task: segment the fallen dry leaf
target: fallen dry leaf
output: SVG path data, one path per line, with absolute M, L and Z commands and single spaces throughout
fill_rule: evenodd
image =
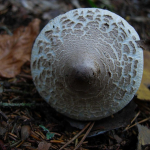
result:
M 19 73 L 20 73 L 21 67 L 25 62 L 30 61 L 31 50 L 32 48 L 33 43 L 39 32 L 39 27 L 40 21 L 39 19 L 35 19 L 26 27 L 19 27 L 15 32 L 14 30 L 13 36 L 7 35 L 0 35 L 0 65 L 0 76 L 9 78 L 13 77 Z
M 143 150 L 143 148 L 141 147 L 143 147 L 150 144 L 150 129 L 149 129 L 145 126 L 143 126 L 139 124 L 137 125 L 139 133 L 138 136 L 138 150 Z
M 31 132 L 31 127 L 29 125 L 25 125 L 21 127 L 21 138 L 22 140 L 26 140 L 29 136 Z
M 38 150 L 49 150 L 49 149 L 51 145 L 51 143 L 47 143 L 46 141 L 41 141 L 43 142 L 40 142 L 38 146 Z
M 150 89 L 149 91 L 150 83 L 150 52 L 148 51 L 144 51 L 144 66 L 143 75 L 140 87 L 138 91 L 137 90 L 137 95 L 138 99 L 143 100 L 145 100 L 150 101 Z

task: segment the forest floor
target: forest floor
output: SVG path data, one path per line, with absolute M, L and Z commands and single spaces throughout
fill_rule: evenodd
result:
M 30 68 L 30 56 L 33 44 L 36 37 L 43 27 L 47 24 L 49 20 L 72 9 L 90 7 L 95 7 L 109 10 L 121 16 L 131 24 L 138 33 L 141 39 L 146 40 L 150 40 L 150 1 L 130 0 L 53 0 L 44 0 L 42 1 L 38 0 L 34 1 L 30 0 L 0 0 L 0 77 L 0 150 L 23 150 L 27 149 L 32 150 L 59 150 L 63 145 L 69 141 L 82 130 L 71 126 L 62 115 L 53 110 L 39 95 L 33 83 Z M 118 124 L 116 119 L 116 126 L 119 126 L 120 128 L 108 131 L 102 134 L 96 136 L 88 137 L 84 140 L 79 149 L 80 150 L 146 150 L 150 149 L 150 143 L 148 139 L 150 138 L 150 115 L 149 100 L 145 101 L 134 96 L 134 98 L 136 105 L 132 106 L 133 115 L 128 115 L 126 123 Z M 66 150 L 71 150 L 75 148 L 85 134 L 85 130 L 81 135 L 64 148 Z M 137 122 L 142 124 L 144 126 L 136 125 Z M 149 89 L 150 82 L 146 87 Z M 129 114 L 130 110 L 125 113 Z M 96 135 L 94 131 L 92 135 Z M 133 121 L 130 125 L 131 119 Z

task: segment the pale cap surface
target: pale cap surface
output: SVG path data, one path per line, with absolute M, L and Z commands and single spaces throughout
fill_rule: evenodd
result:
M 139 40 L 139 36 L 132 26 L 131 26 L 121 17 L 107 10 L 92 8 L 82 8 L 80 9 L 72 10 L 51 20 L 43 29 L 37 38 L 32 49 L 31 62 L 31 69 L 34 82 L 39 93 L 49 104 L 59 112 L 71 118 L 81 120 L 98 120 L 114 114 L 126 106 L 132 99 L 139 87 L 141 82 L 143 70 L 143 51 L 134 41 Z

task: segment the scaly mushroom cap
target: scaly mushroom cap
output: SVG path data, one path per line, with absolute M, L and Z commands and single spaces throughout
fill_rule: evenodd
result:
M 51 20 L 44 28 L 39 35 L 36 40 L 33 47 L 31 59 L 31 67 L 33 79 L 37 89 L 41 96 L 54 108 L 59 112 L 71 118 L 81 120 L 97 120 L 111 115 L 117 112 L 123 108 L 129 103 L 140 86 L 143 70 L 143 52 L 141 48 L 137 46 L 135 41 L 139 40 L 139 36 L 132 26 L 131 26 L 121 17 L 107 10 L 92 8 L 82 8 L 80 9 L 72 10 Z

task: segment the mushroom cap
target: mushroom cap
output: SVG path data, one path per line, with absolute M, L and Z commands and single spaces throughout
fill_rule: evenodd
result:
M 140 39 L 137 33 L 131 25 L 121 17 L 107 10 L 95 8 L 81 8 L 79 9 L 72 10 L 51 20 L 43 29 L 37 38 L 32 49 L 31 62 L 31 68 L 33 80 L 40 95 L 54 108 L 59 112 L 73 119 L 82 120 L 98 120 L 114 114 L 126 106 L 132 99 L 139 87 L 142 78 L 143 68 L 143 51 L 137 44 L 135 41 Z

